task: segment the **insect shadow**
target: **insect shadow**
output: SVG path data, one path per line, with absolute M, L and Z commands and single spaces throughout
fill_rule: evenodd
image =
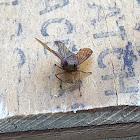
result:
M 35 38 L 39 43 L 43 45 L 46 49 L 58 57 L 61 61 L 61 66 L 56 65 L 56 64 L 54 65 L 61 69 L 65 71 L 61 72 L 60 72 L 54 75 L 60 80 L 60 81 L 65 83 L 67 81 L 63 81 L 59 76 L 67 73 L 70 73 L 78 71 L 82 73 L 84 73 L 93 74 L 90 72 L 85 72 L 81 70 L 78 69 L 78 65 L 82 64 L 82 63 L 90 57 L 93 52 L 90 48 L 83 48 L 79 50 L 77 54 L 74 53 L 69 50 L 63 43 L 59 41 L 55 41 L 54 43 L 58 46 L 58 52 L 55 51 L 51 49 L 41 41 L 39 39 Z M 80 94 L 81 97 L 82 95 L 80 91 L 80 77 L 79 75 L 78 86 Z
M 80 83 L 80 87 L 82 85 L 82 81 L 80 80 L 78 81 L 77 79 L 74 84 L 68 88 L 63 89 L 62 86 L 62 84 L 60 84 L 60 90 L 57 92 L 59 92 L 58 97 L 62 96 L 66 91 L 72 92 L 77 89 L 78 89 Z

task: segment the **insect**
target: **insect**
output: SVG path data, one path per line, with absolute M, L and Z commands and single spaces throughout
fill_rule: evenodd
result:
M 84 48 L 80 49 L 78 53 L 76 54 L 75 54 L 68 49 L 63 43 L 59 41 L 55 41 L 54 43 L 58 46 L 58 52 L 55 52 L 55 51 L 51 49 L 41 41 L 39 39 L 35 38 L 38 42 L 42 44 L 46 49 L 58 57 L 61 61 L 61 67 L 56 65 L 56 64 L 54 65 L 60 68 L 61 69 L 66 70 L 63 72 L 55 74 L 55 75 L 59 80 L 63 82 L 64 81 L 57 76 L 60 75 L 67 73 L 66 72 L 70 73 L 76 71 L 82 72 L 85 73 L 90 73 L 91 75 L 91 72 L 86 72 L 79 70 L 77 66 L 79 65 L 89 58 L 93 52 L 90 48 Z M 80 90 L 80 83 L 79 84 L 79 92 Z M 81 94 L 80 92 L 80 96 L 82 96 Z M 80 81 L 80 79 L 78 80 Z

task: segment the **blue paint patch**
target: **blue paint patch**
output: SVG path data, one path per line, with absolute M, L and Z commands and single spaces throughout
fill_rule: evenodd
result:
M 69 34 L 73 32 L 73 26 L 70 21 L 66 20 L 65 23 L 67 26 L 68 30 L 67 34 Z
M 117 58 L 120 59 L 121 59 L 121 55 L 123 54 L 123 49 L 121 48 L 113 48 L 113 53 L 118 53 L 118 54 Z
M 103 60 L 105 57 L 106 56 L 112 53 L 117 53 L 118 55 L 118 59 L 124 58 L 123 59 L 124 63 L 124 67 L 122 71 L 125 70 L 125 73 L 122 74 L 121 72 L 119 75 L 119 92 L 122 93 L 132 93 L 136 92 L 135 93 L 139 91 L 139 88 L 136 86 L 129 87 L 125 87 L 124 82 L 124 78 L 136 77 L 135 76 L 135 74 L 133 66 L 134 61 L 137 61 L 137 57 L 134 53 L 133 49 L 132 44 L 133 43 L 129 42 L 128 43 L 125 48 L 126 49 L 118 48 L 114 48 L 111 50 L 107 49 L 104 51 L 102 51 L 98 57 L 98 64 L 99 68 L 106 68 L 106 66 L 107 65 L 103 64 Z M 114 75 L 105 75 L 103 76 L 102 74 L 101 79 L 104 80 L 109 80 L 114 78 L 116 76 Z M 105 95 L 112 95 L 116 93 L 112 90 L 106 90 L 105 93 Z
M 91 4 L 87 3 L 88 7 L 95 10 L 96 12 L 96 19 L 95 17 L 92 21 L 91 19 L 91 25 L 95 26 L 96 24 L 101 23 L 99 22 L 105 18 L 106 17 L 102 16 L 101 15 L 101 9 L 103 9 L 103 7 L 99 5 L 94 4 L 96 3 Z
M 127 45 L 126 46 L 126 50 L 125 48 L 123 56 L 124 64 L 124 69 L 128 68 L 128 76 L 129 74 L 131 78 L 132 76 L 130 75 L 134 75 L 134 70 L 133 72 L 134 68 L 132 67 L 134 59 L 136 61 L 137 61 L 137 57 L 138 56 L 134 55 L 134 51 L 132 49 L 132 43 L 130 42 L 129 41 Z
M 135 28 L 134 29 L 140 32 L 140 23 L 136 23 Z
M 127 46 L 126 44 L 126 48 L 125 50 L 121 48 L 113 48 L 113 50 L 111 50 L 107 49 L 103 51 L 99 54 L 98 59 L 97 58 L 99 68 L 105 68 L 106 66 L 107 65 L 103 64 L 103 60 L 107 54 L 108 56 L 110 52 L 110 54 L 113 53 L 118 53 L 118 59 L 122 59 L 121 58 L 123 55 L 124 65 L 124 70 L 127 66 L 129 73 L 133 74 L 132 73 L 133 69 L 132 67 L 134 59 L 136 61 L 137 61 L 137 57 L 138 56 L 134 55 L 134 51 L 132 49 L 132 43 L 130 42 L 129 41 Z
M 125 19 L 124 15 L 120 17 L 119 18 L 116 22 L 116 24 L 119 29 L 121 38 L 123 39 L 121 40 L 125 40 L 126 36 L 126 32 L 124 26 L 119 26 L 119 24 L 120 20 L 124 20 Z
M 126 69 L 127 67 L 128 71 L 126 74 L 128 77 L 134 77 L 135 75 L 134 68 L 132 67 L 134 59 L 136 61 L 137 61 L 137 57 L 138 56 L 134 55 L 134 51 L 132 49 L 132 43 L 130 42 L 129 41 L 127 46 L 126 44 L 126 50 L 124 50 L 124 54 L 123 58 L 124 62 L 124 69 Z
M 131 65 L 131 67 L 128 67 L 128 72 L 125 73 L 125 77 L 127 78 L 131 77 L 135 77 L 135 74 L 134 69 Z
M 60 109 L 60 106 L 57 106 L 56 109 Z
M 120 33 L 122 40 L 125 40 L 126 35 L 124 26 L 119 26 Z
M 109 80 L 114 78 L 114 75 L 105 75 L 103 76 L 102 74 L 101 79 L 104 80 Z
M 92 21 L 91 19 L 91 25 L 94 25 L 95 27 L 95 23 L 96 25 L 99 21 L 97 19 L 93 19 Z
M 9 6 L 11 4 L 7 3 L 1 2 L 0 5 Z
M 87 3 L 87 6 L 92 9 L 95 8 L 95 3 L 91 4 Z
M 22 32 L 22 26 L 20 22 L 18 25 L 18 29 L 17 36 L 20 36 Z
M 140 46 L 137 46 L 137 50 L 139 57 L 140 55 Z
M 109 49 L 105 49 L 107 50 L 102 51 L 99 55 L 97 60 L 99 68 L 103 68 L 102 69 L 106 68 L 106 66 L 103 62 L 104 57 L 109 54 Z
M 138 4 L 140 4 L 140 0 L 137 0 Z
M 139 88 L 134 86 L 135 87 L 130 87 L 126 89 L 125 93 L 135 93 L 139 91 Z
M 121 12 L 120 8 L 115 7 L 111 7 L 105 6 L 107 7 L 103 7 L 100 5 L 96 5 L 95 3 L 91 4 L 87 3 L 88 7 L 95 10 L 96 14 L 96 18 L 92 19 L 91 21 L 91 25 L 95 26 L 95 25 L 100 23 L 102 20 L 107 20 L 105 19 L 110 18 L 112 17 L 120 14 Z M 102 38 L 106 38 L 114 36 L 118 36 L 118 32 L 114 31 L 109 31 L 111 32 L 104 32 L 93 34 L 93 36 L 95 39 Z M 122 40 L 126 39 L 125 38 L 125 30 L 123 26 L 120 26 L 119 28 Z M 104 12 L 108 14 L 102 14 L 102 11 L 106 11 Z
M 106 32 L 93 34 L 93 37 L 96 39 L 101 38 L 105 38 L 113 36 L 118 36 L 118 33 L 113 31 L 109 32 Z M 119 26 L 120 33 L 122 40 L 125 40 L 126 36 L 126 34 L 124 26 Z M 95 25 L 96 24 L 96 20 L 95 19 L 92 21 L 92 25 Z
M 16 0 L 12 2 L 12 5 L 18 5 L 18 0 Z
M 113 90 L 105 90 L 104 92 L 106 96 L 114 95 L 115 94 Z
M 129 87 L 125 87 L 124 82 L 124 80 L 123 79 L 128 77 L 125 77 L 125 75 L 120 74 L 119 79 L 119 92 L 122 93 L 135 93 L 139 91 L 139 88 L 135 86 Z
M 119 14 L 120 14 L 120 8 L 112 7 L 107 8 L 112 12 L 108 14 L 107 13 L 106 17 L 110 17 L 115 16 Z
M 55 23 L 60 23 L 64 22 L 66 25 L 68 29 L 67 35 L 68 34 L 69 34 L 73 32 L 73 25 L 67 20 L 63 18 L 57 18 L 53 19 L 49 19 L 49 20 L 44 22 L 41 29 L 41 34 L 44 36 L 49 36 L 49 34 L 47 32 L 47 28 L 50 24 Z
M 20 57 L 20 59 L 18 63 L 18 68 L 21 68 L 25 62 L 26 58 L 24 53 L 21 49 L 17 48 L 15 50 L 18 54 Z
M 64 18 L 58 18 L 60 19 L 54 18 L 56 19 L 50 19 L 47 21 L 43 23 L 41 30 L 42 35 L 45 36 L 49 36 L 49 35 L 46 31 L 46 29 L 50 24 L 55 23 L 61 23 L 63 19 Z
M 72 111 L 73 109 L 84 108 L 86 106 L 84 104 L 80 103 L 75 103 L 75 104 L 71 106 Z
M 47 55 L 47 51 L 45 47 L 44 50 L 44 54 Z
M 109 17 L 115 16 L 119 14 L 120 14 L 121 10 L 120 12 L 120 8 L 112 7 L 103 7 L 100 5 L 96 5 L 95 3 L 91 4 L 87 3 L 88 7 L 92 9 L 96 9 L 99 13 L 100 10 L 108 10 L 111 12 L 109 13 L 105 16 L 106 18 Z M 99 14 L 98 13 L 98 15 L 99 15 Z
M 53 5 L 55 6 L 50 6 L 50 1 L 48 0 L 45 1 L 46 5 L 44 6 L 46 6 L 44 10 L 40 11 L 39 14 L 42 15 L 49 12 L 53 11 L 59 8 L 61 8 L 69 4 L 69 0 L 61 0 L 61 3 L 57 4 Z
M 72 49 L 73 53 L 74 52 L 78 51 L 75 44 L 74 46 L 73 44 Z
M 96 14 L 96 18 L 95 18 L 91 21 L 91 25 L 94 25 L 94 27 L 96 23 L 97 24 L 103 20 L 107 19 L 105 18 L 110 18 L 119 14 L 120 14 L 121 10 L 119 9 L 121 8 L 111 7 L 106 6 L 108 7 L 102 7 L 101 5 L 97 5 L 94 3 L 91 4 L 87 3 L 87 6 L 90 8 L 95 10 Z M 108 14 L 102 14 L 103 9 L 105 11 L 110 11 L 108 12 L 104 12 Z
M 100 5 L 96 5 L 95 3 L 91 4 L 87 3 L 87 6 L 92 9 L 99 8 L 97 9 L 102 9 L 104 8 Z
M 112 36 L 117 36 L 116 32 L 113 31 L 109 32 L 99 33 L 93 34 L 93 36 L 95 39 L 102 38 L 106 38 Z

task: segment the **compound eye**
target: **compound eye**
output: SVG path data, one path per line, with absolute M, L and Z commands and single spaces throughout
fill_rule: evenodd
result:
M 67 61 L 65 61 L 64 64 L 66 67 L 68 65 Z

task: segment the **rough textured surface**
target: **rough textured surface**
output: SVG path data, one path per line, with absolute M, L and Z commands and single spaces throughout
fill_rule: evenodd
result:
M 140 107 L 136 107 L 134 106 L 132 107 L 126 106 L 122 107 L 117 107 L 100 109 L 84 111 L 79 111 L 76 113 L 71 112 L 67 113 L 49 114 L 44 114 L 25 116 L 17 116 L 3 120 L 0 121 L 0 133 L 17 132 L 33 130 L 39 130 L 54 129 L 71 128 L 76 127 L 95 126 L 99 126 L 109 124 L 109 125 L 116 124 L 124 124 L 134 122 L 139 126 L 140 120 Z
M 140 60 L 140 3 L 136 0 L 117 0 L 98 1 L 84 0 L 79 1 L 77 0 L 65 0 L 55 1 L 44 0 L 26 1 L 28 0 L 20 1 L 18 0 L 12 1 L 5 0 L 0 2 L 0 66 L 1 70 L 0 75 L 0 119 L 1 119 L 22 115 L 32 115 L 35 128 L 40 122 L 33 115 L 43 113 L 47 116 L 47 113 L 53 113 L 83 110 L 123 105 L 131 105 L 135 106 L 134 111 L 137 110 L 136 115 L 140 116 L 137 106 L 140 106 L 140 82 L 139 84 L 140 76 L 139 68 Z M 57 46 L 54 46 L 53 41 L 57 40 L 61 40 L 67 45 L 69 49 L 76 53 L 80 48 L 89 47 L 93 50 L 93 56 L 80 66 L 81 71 L 91 71 L 93 75 L 80 74 L 81 80 L 81 88 L 82 98 L 79 95 L 77 80 L 79 74 L 67 74 L 62 76 L 63 79 L 68 78 L 67 81 L 71 81 L 74 77 L 73 83 L 62 83 L 55 77 L 55 73 L 62 71 L 54 67 L 54 64 L 60 64 L 59 59 L 47 51 L 33 38 L 40 38 L 43 42 L 47 43 L 50 48 L 57 50 Z M 13 126 L 5 127 L 7 125 L 8 119 L 4 121 L 1 120 L 1 132 L 10 132 Z M 53 116 L 55 121 L 65 117 L 65 114 L 57 114 Z M 102 120 L 100 123 L 109 121 L 109 116 Z M 47 128 L 52 128 L 57 126 L 49 125 L 49 123 Z M 82 118 L 87 117 L 88 119 L 88 113 Z M 78 124 L 78 121 L 71 125 L 73 125 Z M 15 119 L 13 122 L 20 121 Z M 136 118 L 135 115 L 130 118 Z M 40 114 L 40 118 L 44 117 Z M 28 131 L 31 127 L 27 127 Z
M 71 140 L 75 140 L 79 139 L 84 140 L 98 140 L 96 139 L 103 140 L 139 140 L 140 136 L 140 123 L 127 123 L 129 124 L 124 124 L 106 125 L 98 126 L 86 127 L 78 128 L 80 127 L 75 128 L 65 129 L 54 130 L 48 131 L 50 130 L 42 131 L 30 131 L 22 133 L 12 133 L 0 134 L 1 140 L 33 140 L 40 140 L 38 139 L 45 140 L 66 140 L 64 139 Z

